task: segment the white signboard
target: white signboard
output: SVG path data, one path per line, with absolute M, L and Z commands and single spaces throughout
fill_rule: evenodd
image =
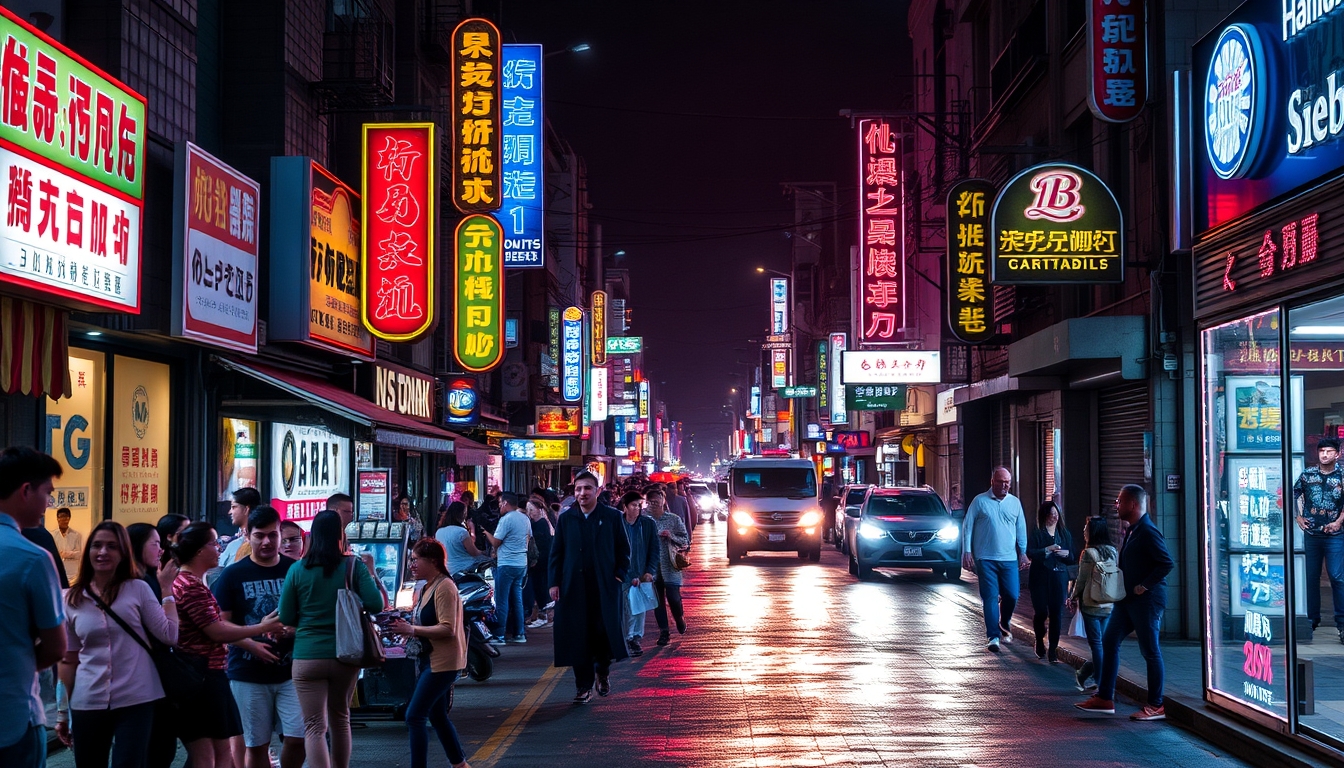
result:
M 832 333 L 829 338 L 830 348 L 827 357 L 827 364 L 829 369 L 828 384 L 830 388 L 830 394 L 828 400 L 830 412 L 828 420 L 833 425 L 842 425 L 848 423 L 848 414 L 844 381 L 839 370 L 842 357 L 847 348 L 847 333 Z
M 606 421 L 609 411 L 608 397 L 609 399 L 608 369 L 604 367 L 592 367 L 590 377 L 591 390 L 590 395 L 590 422 L 597 422 Z
M 885 351 L 846 351 L 843 355 L 842 375 L 844 384 L 929 384 L 940 383 L 941 369 L 938 351 L 889 350 Z
M 772 334 L 785 334 L 789 332 L 789 320 L 788 281 L 784 278 L 771 278 Z
M 957 408 L 955 404 L 955 392 L 958 388 L 954 388 L 937 393 L 936 425 L 954 424 L 957 419 Z
M 271 504 L 287 519 L 309 519 L 326 509 L 326 498 L 337 492 L 351 493 L 348 477 L 350 458 L 349 439 L 337 436 L 318 426 L 272 423 L 271 428 L 270 460 Z

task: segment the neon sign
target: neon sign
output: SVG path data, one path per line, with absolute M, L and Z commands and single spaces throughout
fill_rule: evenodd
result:
M 905 275 L 905 221 L 903 199 L 902 137 L 893 130 L 892 122 L 884 118 L 858 120 L 859 154 L 859 186 L 861 193 L 859 212 L 859 262 L 856 266 L 858 289 L 853 296 L 856 339 L 860 345 L 893 343 L 903 341 L 902 329 L 906 324 Z

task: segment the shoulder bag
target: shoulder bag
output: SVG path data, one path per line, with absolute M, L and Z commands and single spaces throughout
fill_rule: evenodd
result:
M 1093 605 L 1103 605 L 1115 603 L 1125 598 L 1126 594 L 1123 577 L 1117 558 L 1103 558 L 1099 549 L 1089 549 L 1093 554 L 1094 565 L 1091 577 L 1087 586 L 1087 598 Z
M 174 704 L 182 704 L 200 696 L 204 688 L 206 665 L 203 659 L 155 641 L 153 645 L 128 625 L 112 608 L 96 595 L 86 591 L 104 613 L 110 617 L 148 653 L 156 669 L 167 699 Z
M 363 608 L 363 602 L 353 586 L 354 578 L 355 558 L 351 557 L 347 559 L 345 585 L 337 590 L 335 626 L 336 658 L 342 663 L 361 668 L 367 668 L 381 665 L 385 659 L 380 634 L 372 619 Z
M 685 570 L 690 567 L 691 563 L 687 555 L 685 550 L 678 549 L 676 545 L 669 540 L 667 543 L 671 563 L 674 570 L 679 572 Z

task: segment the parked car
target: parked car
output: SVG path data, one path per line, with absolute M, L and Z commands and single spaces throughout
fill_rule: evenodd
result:
M 799 556 L 819 562 L 821 551 L 821 530 L 825 523 L 821 511 L 815 466 L 809 459 L 752 457 L 739 460 L 732 465 L 729 480 L 730 505 L 726 547 L 729 562 L 738 561 L 750 551 L 796 551 Z
M 850 484 L 843 487 L 840 494 L 841 502 L 837 507 L 834 516 L 834 531 L 832 536 L 836 549 L 845 554 L 849 554 L 848 541 L 848 529 L 852 526 L 851 522 L 857 515 L 852 516 L 848 514 L 851 510 L 856 513 L 868 492 L 873 486 L 866 484 Z
M 936 492 L 927 487 L 919 488 L 875 488 L 869 491 L 860 507 L 847 512 L 851 523 L 846 530 L 850 573 L 862 580 L 870 579 L 874 568 L 929 568 L 952 582 L 961 578 L 961 527 Z

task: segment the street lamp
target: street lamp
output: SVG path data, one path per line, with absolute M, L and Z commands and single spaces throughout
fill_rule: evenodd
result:
M 582 42 L 563 49 L 544 54 L 544 60 L 556 56 L 566 54 L 575 54 L 589 51 L 591 48 L 590 43 Z

